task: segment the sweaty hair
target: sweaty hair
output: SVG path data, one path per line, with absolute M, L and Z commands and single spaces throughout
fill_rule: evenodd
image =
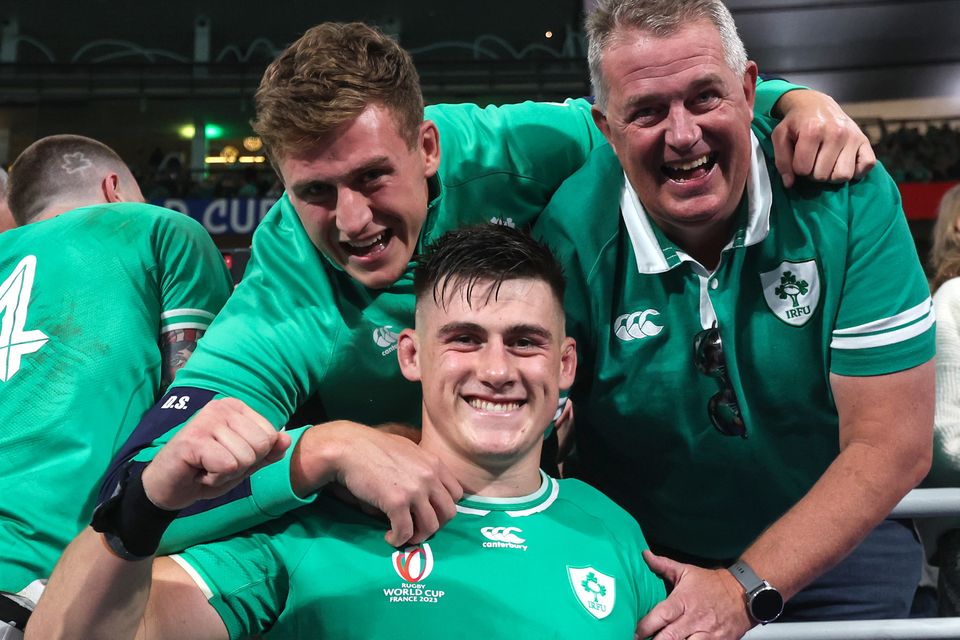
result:
M 411 148 L 416 144 L 424 108 L 418 75 L 409 54 L 395 41 L 374 28 L 361 23 L 324 23 L 312 28 L 280 54 L 266 69 L 255 97 L 256 113 L 253 128 L 263 141 L 273 160 L 317 143 L 341 125 L 352 120 L 371 104 L 389 108 L 401 134 Z
M 644 31 L 661 38 L 671 36 L 684 26 L 698 20 L 707 20 L 716 27 L 719 33 L 727 65 L 739 76 L 744 73 L 748 60 L 744 45 L 738 34 L 734 20 L 726 6 L 719 0 L 598 0 L 596 7 L 585 20 L 588 40 L 588 62 L 593 90 L 597 106 L 605 113 L 607 100 L 607 89 L 602 72 L 602 59 L 604 51 L 617 41 L 617 37 L 628 31 Z
M 949 189 L 942 197 L 939 206 L 937 216 L 932 235 L 932 244 L 929 263 L 933 273 L 930 290 L 934 291 L 947 280 L 960 276 L 960 231 L 957 226 L 960 215 L 960 184 Z
M 11 167 L 7 200 L 12 216 L 19 226 L 27 224 L 50 205 L 58 201 L 88 194 L 99 187 L 99 180 L 105 171 L 115 172 L 126 177 L 129 171 L 122 159 L 109 147 L 98 141 L 84 136 L 63 134 L 46 137 L 35 142 L 22 152 Z
M 429 292 L 437 305 L 444 306 L 448 294 L 462 289 L 469 303 L 473 289 L 477 284 L 492 284 L 487 296 L 495 299 L 503 281 L 528 278 L 543 281 L 549 285 L 558 303 L 562 306 L 565 284 L 562 268 L 548 247 L 532 238 L 525 232 L 504 225 L 484 224 L 448 232 L 429 245 L 421 255 L 417 256 L 414 274 L 414 290 L 418 301 Z

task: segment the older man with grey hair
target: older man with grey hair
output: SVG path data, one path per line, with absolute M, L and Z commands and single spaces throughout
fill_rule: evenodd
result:
M 748 59 L 729 10 L 718 0 L 601 0 L 588 21 L 590 67 L 597 97 L 592 116 L 610 144 L 594 151 L 583 168 L 562 186 L 536 224 L 539 235 L 560 252 L 570 279 L 565 303 L 569 330 L 579 344 L 581 367 L 573 392 L 580 476 L 615 499 L 638 519 L 656 555 L 647 555 L 648 565 L 674 585 L 670 596 L 639 623 L 638 636 L 658 638 L 740 638 L 752 625 L 782 619 L 890 618 L 907 615 L 919 575 L 920 549 L 910 523 L 885 519 L 894 505 L 926 474 L 931 457 L 934 327 L 930 298 L 893 181 L 881 167 L 858 182 L 840 186 L 800 182 L 787 190 L 773 160 L 771 123 L 751 117 L 758 66 Z M 838 161 L 858 163 L 857 151 Z

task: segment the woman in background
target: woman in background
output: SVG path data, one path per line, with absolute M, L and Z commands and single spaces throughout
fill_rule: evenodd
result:
M 937 321 L 936 340 L 936 408 L 935 415 L 933 464 L 925 486 L 960 487 L 960 184 L 945 193 L 941 200 L 934 229 L 930 263 L 933 274 L 930 284 Z M 940 567 L 938 585 L 938 611 L 941 616 L 960 616 L 960 518 L 952 517 L 923 521 L 921 529 L 928 551 L 933 551 L 931 563 Z

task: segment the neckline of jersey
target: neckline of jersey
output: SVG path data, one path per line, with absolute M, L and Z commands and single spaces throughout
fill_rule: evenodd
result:
M 457 512 L 476 515 L 485 515 L 493 511 L 506 513 L 515 517 L 520 517 L 543 511 L 555 501 L 559 492 L 559 483 L 540 469 L 541 482 L 539 488 L 532 493 L 523 496 L 513 497 L 490 497 L 466 494 L 457 505 Z

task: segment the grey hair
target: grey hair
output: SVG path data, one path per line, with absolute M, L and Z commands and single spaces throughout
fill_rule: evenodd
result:
M 586 29 L 588 41 L 588 61 L 592 87 L 597 106 L 602 112 L 606 111 L 608 94 L 602 71 L 602 59 L 604 51 L 626 30 L 636 30 L 648 32 L 658 37 L 666 37 L 674 34 L 684 25 L 700 19 L 706 19 L 716 27 L 719 33 L 727 65 L 739 76 L 745 72 L 748 60 L 746 51 L 730 11 L 720 0 L 598 0 L 595 8 L 586 19 Z

